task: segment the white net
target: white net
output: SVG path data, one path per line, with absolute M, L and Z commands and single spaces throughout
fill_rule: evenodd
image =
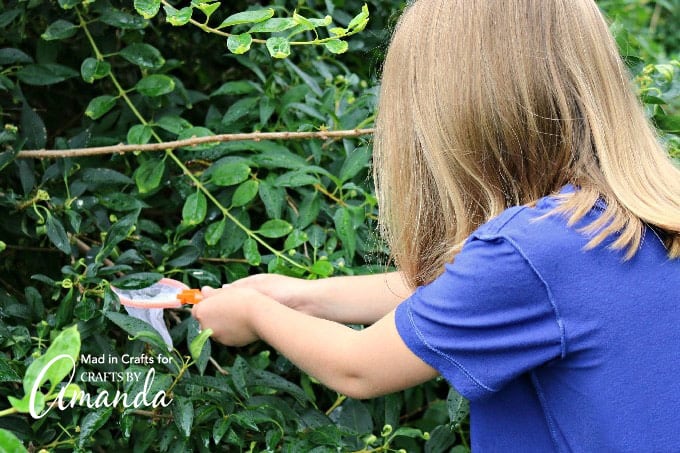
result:
M 115 289 L 116 293 L 120 296 L 128 299 L 136 303 L 167 302 L 175 301 L 177 295 L 182 291 L 182 288 L 168 285 L 159 282 L 146 288 L 134 290 L 129 290 Z
M 127 299 L 137 304 L 152 303 L 163 303 L 175 301 L 177 296 L 182 290 L 182 288 L 165 284 L 159 282 L 146 288 L 134 290 L 125 290 L 117 288 L 115 290 L 119 297 Z M 173 349 L 173 343 L 163 317 L 163 308 L 139 308 L 123 304 L 129 315 L 148 323 L 159 333 L 167 345 L 169 349 Z
M 125 308 L 129 315 L 146 322 L 152 326 L 161 336 L 167 345 L 169 349 L 173 349 L 173 343 L 163 317 L 163 308 L 138 308 L 124 305 Z

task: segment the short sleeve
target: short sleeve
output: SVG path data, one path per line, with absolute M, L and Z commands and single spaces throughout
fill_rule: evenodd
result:
M 499 390 L 506 384 L 522 374 L 553 360 L 564 356 L 565 349 L 563 328 L 549 288 L 526 257 L 511 240 L 503 237 L 487 237 L 483 239 L 473 236 L 457 256 L 454 263 L 447 265 L 444 273 L 431 283 L 416 290 L 412 296 L 397 307 L 395 319 L 398 332 L 405 343 L 415 354 L 435 369 L 462 394 L 471 400 L 484 397 Z

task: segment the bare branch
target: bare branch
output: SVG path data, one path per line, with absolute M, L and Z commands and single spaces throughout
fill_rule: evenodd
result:
M 262 132 L 227 134 L 199 137 L 193 137 L 188 139 L 157 143 L 152 143 L 141 145 L 125 144 L 97 147 L 60 150 L 25 150 L 18 153 L 17 158 L 56 158 L 75 157 L 134 152 L 142 152 L 168 150 L 194 146 L 202 144 L 252 140 L 252 141 L 273 140 L 298 140 L 319 139 L 323 140 L 348 138 L 374 134 L 374 129 L 354 129 L 348 130 L 305 132 Z

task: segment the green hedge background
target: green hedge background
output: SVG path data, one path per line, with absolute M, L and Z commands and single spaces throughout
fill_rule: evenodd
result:
M 467 452 L 469 432 L 466 402 L 440 379 L 403 392 L 365 402 L 344 398 L 297 370 L 290 362 L 261 343 L 241 349 L 211 345 L 185 310 L 165 310 L 175 350 L 167 354 L 156 332 L 124 314 L 108 283 L 143 286 L 165 275 L 195 286 L 222 284 L 253 273 L 272 272 L 311 278 L 385 271 L 388 253 L 376 232 L 377 207 L 370 180 L 371 134 L 350 132 L 373 127 L 381 61 L 391 30 L 405 2 L 390 0 L 302 0 L 194 2 L 91 0 L 0 0 L 0 311 L 0 451 L 335 451 Z M 612 20 L 612 27 L 647 109 L 671 155 L 680 161 L 680 1 L 603 0 L 598 3 Z M 51 411 L 39 420 L 27 414 L 27 394 L 37 379 L 42 397 L 51 402 L 70 373 L 70 366 L 38 379 L 36 370 L 60 353 L 74 357 L 76 377 L 88 373 L 156 372 L 150 394 L 163 389 L 174 400 L 168 408 L 82 407 Z M 316 132 L 350 130 L 344 138 L 267 139 L 215 142 L 166 150 L 37 158 L 24 151 L 47 149 L 66 151 L 99 146 L 142 145 L 219 134 L 274 132 Z M 139 382 L 73 382 L 89 394 L 142 391 Z M 82 363 L 80 356 L 155 357 L 164 353 L 168 363 L 140 364 Z

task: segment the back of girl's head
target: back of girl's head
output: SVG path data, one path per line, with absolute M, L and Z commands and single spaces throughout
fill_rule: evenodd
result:
M 644 223 L 655 226 L 665 235 L 670 257 L 680 257 L 680 173 L 659 145 L 634 92 L 605 21 L 593 0 L 418 0 L 406 10 L 398 23 L 384 65 L 374 149 L 374 169 L 383 227 L 397 264 L 413 286 L 433 280 L 473 230 L 510 206 L 530 203 L 572 182 L 581 189 L 563 201 L 559 210 L 573 223 L 585 215 L 598 197 L 604 198 L 609 207 L 588 232 L 593 247 L 615 231 L 620 233 L 612 247 L 624 250 L 630 259 L 640 243 Z

